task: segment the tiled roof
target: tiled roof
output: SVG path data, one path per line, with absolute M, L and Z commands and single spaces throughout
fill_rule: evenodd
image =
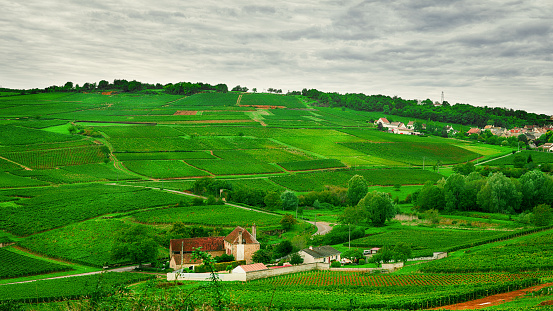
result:
M 245 272 L 249 272 L 254 271 L 264 270 L 269 269 L 262 263 L 254 263 L 256 264 L 244 265 L 240 265 L 239 267 L 243 269 Z
M 321 247 L 316 247 L 300 250 L 310 255 L 314 258 L 320 258 L 324 257 L 338 255 L 342 253 L 330 246 L 319 246 Z
M 224 241 L 223 243 L 225 237 L 221 236 L 218 237 L 204 237 L 181 239 L 175 239 L 170 241 L 170 247 L 172 251 L 178 251 L 180 252 L 183 247 L 184 252 L 191 252 L 200 246 L 202 251 L 224 251 Z
M 224 240 L 232 244 L 240 244 L 238 240 L 239 236 L 239 233 L 242 232 L 242 237 L 245 241 L 245 244 L 256 244 L 260 243 L 244 228 L 237 226 L 231 233 L 225 237 L 224 236 Z

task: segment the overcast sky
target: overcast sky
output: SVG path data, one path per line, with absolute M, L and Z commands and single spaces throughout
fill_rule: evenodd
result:
M 470 0 L 277 1 L 234 1 L 120 0 L 116 1 L 80 0 L 28 0 L 22 1 L 0 0 L 0 86 L 12 88 L 42 88 L 71 81 L 80 84 L 102 80 L 125 79 L 152 83 L 187 82 L 225 83 L 230 87 L 240 85 L 261 90 L 271 87 L 285 91 L 309 88 L 332 92 L 396 95 L 406 99 L 425 99 L 440 100 L 442 91 L 450 103 L 467 103 L 479 106 L 499 106 L 553 115 L 553 0 L 504 1 Z

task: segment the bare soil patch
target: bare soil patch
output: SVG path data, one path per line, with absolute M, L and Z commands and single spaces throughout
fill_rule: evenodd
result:
M 174 115 L 196 115 L 197 113 L 197 111 L 193 111 L 179 110 L 174 113 Z
M 528 293 L 533 292 L 545 287 L 552 286 L 553 283 L 547 283 L 534 286 L 528 288 L 500 294 L 494 295 L 479 299 L 462 303 L 434 308 L 430 310 L 473 310 L 482 309 L 491 306 L 499 305 L 513 300 L 518 297 L 522 296 Z

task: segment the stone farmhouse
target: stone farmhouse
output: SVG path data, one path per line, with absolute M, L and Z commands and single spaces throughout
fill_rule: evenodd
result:
M 413 135 L 420 135 L 420 133 L 414 131 L 414 123 L 415 122 L 411 121 L 406 125 L 401 122 L 390 122 L 385 118 L 380 118 L 373 123 L 378 126 L 379 123 L 382 127 L 382 128 L 386 128 L 388 132 L 396 134 Z
M 314 247 L 310 246 L 309 248 L 300 250 L 298 253 L 304 260 L 304 264 L 313 263 L 329 263 L 333 261 L 340 261 L 341 252 L 337 250 L 330 246 L 326 246 Z
M 190 238 L 184 239 L 174 239 L 170 241 L 170 252 L 171 256 L 170 263 L 170 267 L 175 270 L 187 267 L 201 264 L 201 262 L 192 259 L 192 253 L 194 249 L 201 247 L 201 250 L 208 253 L 213 257 L 220 256 L 224 254 L 233 255 L 236 260 L 246 260 L 247 264 L 253 263 L 252 258 L 253 253 L 260 249 L 260 245 L 256 238 L 256 226 L 252 226 L 252 234 L 243 228 L 238 226 L 228 236 Z

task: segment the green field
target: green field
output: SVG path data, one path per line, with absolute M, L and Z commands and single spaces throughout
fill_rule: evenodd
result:
M 282 217 L 277 215 L 256 212 L 246 209 L 239 208 L 227 205 L 213 205 L 211 206 L 202 206 L 180 207 L 161 209 L 157 209 L 133 214 L 134 219 L 140 223 L 159 224 L 165 224 L 178 222 L 182 222 L 188 224 L 209 224 L 214 226 L 231 227 L 239 226 L 246 227 L 250 227 L 254 224 L 262 227 L 267 226 L 277 225 Z
M 388 115 L 378 111 L 355 111 L 348 108 L 322 106 L 305 97 L 263 93 L 203 91 L 190 96 L 165 94 L 163 89 L 147 90 L 147 94 L 122 92 L 104 95 L 99 92 L 20 95 L 2 92 L 0 98 L 0 243 L 16 243 L 0 250 L 0 283 L 38 279 L 100 269 L 106 265 L 132 264 L 130 258 L 114 259 L 112 255 L 117 235 L 134 228 L 142 228 L 155 242 L 159 261 L 164 262 L 168 256 L 169 240 L 179 235 L 172 231 L 177 223 L 225 232 L 237 226 L 248 228 L 255 224 L 260 228 L 257 238 L 268 252 L 274 251 L 272 243 L 290 241 L 298 250 L 325 239 L 311 236 L 315 230 L 305 219 L 340 223 L 348 182 L 355 174 L 363 176 L 370 189 L 389 193 L 397 202 L 417 196 L 425 183 L 432 182 L 439 189 L 445 188 L 441 179 L 451 175 L 455 164 L 492 159 L 504 155 L 509 156 L 485 163 L 490 166 L 513 165 L 512 148 L 456 139 L 390 134 L 376 130 L 372 121 L 382 116 L 407 123 L 410 117 Z M 553 279 L 553 235 L 550 229 L 543 231 L 517 215 L 462 212 L 447 214 L 442 208 L 437 223 L 431 223 L 429 214 L 414 208 L 418 202 L 397 204 L 401 215 L 377 228 L 363 218 L 360 225 L 366 236 L 351 241 L 351 246 L 359 250 L 404 244 L 411 248 L 413 257 L 430 255 L 434 252 L 449 252 L 449 258 L 428 262 L 407 262 L 407 266 L 391 274 L 346 271 L 322 271 L 304 272 L 248 282 L 223 284 L 231 302 L 243 309 L 269 308 L 283 310 L 417 309 L 435 307 L 517 289 Z M 151 307 L 186 309 L 182 297 L 209 302 L 210 290 L 196 282 L 170 283 L 160 279 L 116 292 L 113 287 L 150 278 L 144 274 L 109 274 L 0 286 L 0 310 L 7 299 L 34 304 L 25 306 L 32 310 L 66 305 L 66 300 L 87 304 L 100 283 L 111 296 L 99 300 L 112 305 L 108 309 L 141 309 Z M 300 196 L 300 223 L 287 232 L 279 224 L 284 214 L 272 192 L 278 196 L 288 189 Z M 222 197 L 239 202 L 244 208 L 229 205 L 208 205 L 188 195 L 196 187 L 207 194 L 218 194 L 224 184 Z M 531 156 L 535 164 L 552 163 L 551 154 L 525 151 L 519 155 Z M 336 237 L 334 248 L 348 250 L 348 238 Z M 319 207 L 307 201 L 320 195 Z M 217 188 L 200 189 L 203 182 Z M 443 166 L 438 171 L 431 167 L 439 162 Z M 264 212 L 268 205 L 277 212 Z M 50 306 L 47 301 L 64 301 Z M 514 180 L 516 190 L 523 187 Z M 360 95 L 348 94 L 353 100 Z

